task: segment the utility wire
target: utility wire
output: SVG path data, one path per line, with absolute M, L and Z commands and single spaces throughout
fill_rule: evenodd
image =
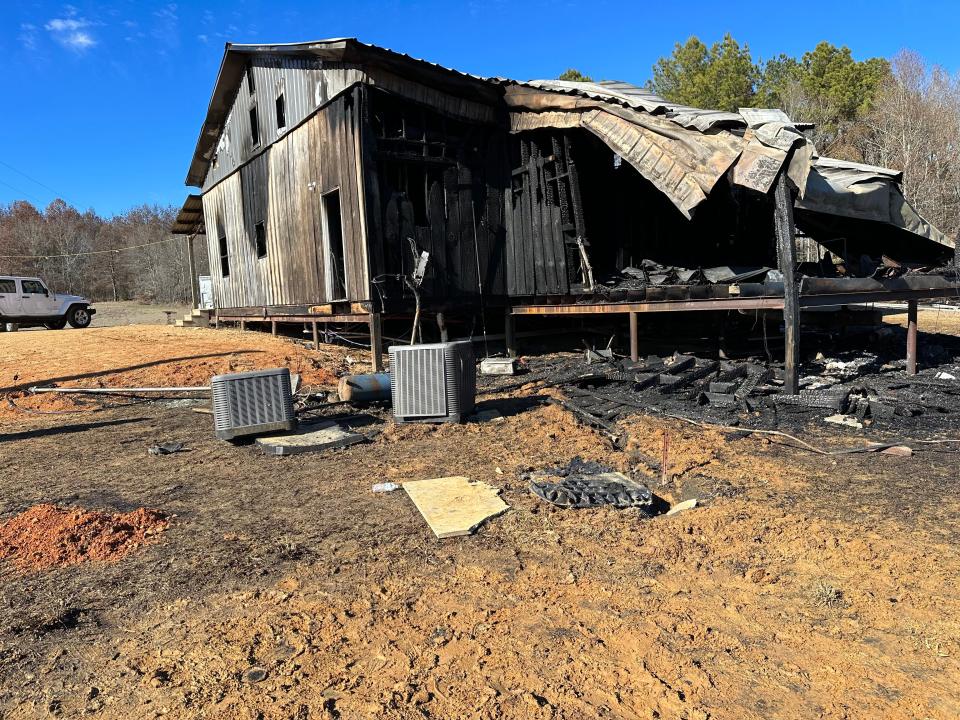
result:
M 30 199 L 38 204 L 42 206 L 45 203 L 36 196 L 31 193 L 27 193 L 26 191 L 7 182 L 0 179 L 0 184 L 1 184 Z
M 44 183 L 34 178 L 6 162 L 0 160 L 0 164 L 15 172 L 30 181 L 54 194 L 55 197 L 59 197 L 65 200 L 68 200 L 65 196 Z
M 138 249 L 174 241 L 180 239 L 177 237 L 170 237 L 163 240 L 123 247 L 111 249 L 96 250 L 76 253 L 52 254 L 28 255 L 0 255 L 0 259 L 49 259 L 95 255 L 114 253 L 118 253 L 122 251 Z

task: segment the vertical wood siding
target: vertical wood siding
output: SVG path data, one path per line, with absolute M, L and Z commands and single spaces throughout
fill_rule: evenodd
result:
M 325 280 L 326 251 L 322 221 L 322 194 L 339 189 L 346 270 L 347 298 L 352 301 L 369 301 L 369 284 L 362 196 L 360 189 L 359 98 L 361 90 L 358 86 L 329 103 L 296 129 L 289 132 L 248 163 L 207 190 L 203 196 L 205 219 L 212 231 L 207 236 L 216 308 L 261 306 L 306 305 L 337 299 L 331 296 Z M 217 232 L 218 222 L 226 231 L 229 251 L 230 275 L 221 277 Z M 266 226 L 267 256 L 257 258 L 254 224 L 262 219 Z
M 254 83 L 254 94 L 250 93 L 246 74 L 240 84 L 221 137 L 215 163 L 211 164 L 203 187 L 206 191 L 213 185 L 231 174 L 245 162 L 301 123 L 309 114 L 351 85 L 366 80 L 366 74 L 355 66 L 343 63 L 327 62 L 308 58 L 264 55 L 251 57 L 248 72 L 252 72 Z M 261 142 L 253 146 L 249 110 L 254 103 L 257 108 Z M 277 126 L 275 98 L 283 91 L 285 106 L 285 132 Z
M 430 257 L 420 296 L 435 301 L 477 301 L 482 295 L 493 296 L 503 295 L 506 275 L 504 265 L 505 239 L 503 195 L 508 176 L 504 130 L 489 123 L 458 121 L 426 105 L 373 88 L 365 88 L 366 118 L 363 159 L 372 276 L 383 277 L 388 293 L 409 296 L 409 290 L 394 278 L 412 272 L 414 260 L 408 239 L 413 238 L 418 251 L 427 251 Z

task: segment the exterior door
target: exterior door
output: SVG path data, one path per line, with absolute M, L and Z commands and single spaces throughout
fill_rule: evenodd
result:
M 56 302 L 42 282 L 38 280 L 23 279 L 19 281 L 21 285 L 21 315 L 25 317 L 44 317 L 54 314 Z
M 10 278 L 0 278 L 0 315 L 7 317 L 15 317 L 21 315 L 21 304 L 20 291 L 17 284 L 17 280 Z

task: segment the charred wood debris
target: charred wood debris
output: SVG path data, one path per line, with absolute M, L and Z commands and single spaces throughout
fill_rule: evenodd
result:
M 783 283 L 783 275 L 779 270 L 766 266 L 721 266 L 705 268 L 688 268 L 662 264 L 650 259 L 643 259 L 635 266 L 629 265 L 602 278 L 593 288 L 595 294 L 674 286 L 703 286 L 716 284 L 765 283 Z M 846 262 L 826 251 L 819 261 L 798 262 L 797 278 L 837 278 L 852 277 L 888 280 L 908 275 L 940 275 L 954 279 L 958 276 L 953 265 L 943 266 L 904 263 L 884 255 L 879 258 L 862 255 L 856 261 Z
M 714 359 L 676 352 L 668 356 L 650 355 L 635 362 L 607 348 L 588 347 L 584 353 L 521 359 L 521 377 L 480 377 L 479 391 L 484 395 L 521 390 L 532 393 L 548 387 L 559 391 L 541 399 L 562 406 L 586 424 L 602 430 L 617 448 L 625 448 L 628 438 L 618 421 L 634 414 L 659 415 L 730 428 L 731 432 L 800 430 L 812 422 L 824 423 L 822 427 L 887 437 L 892 435 L 931 438 L 960 429 L 960 341 L 942 335 L 919 349 L 923 369 L 915 376 L 906 375 L 906 361 L 896 355 L 902 348 L 902 329 L 890 327 L 870 336 L 874 350 L 839 350 L 826 356 L 821 352 L 801 365 L 800 393 L 783 395 L 783 363 L 762 358 Z

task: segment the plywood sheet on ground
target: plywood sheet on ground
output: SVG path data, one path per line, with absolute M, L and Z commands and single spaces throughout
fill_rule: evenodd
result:
M 439 539 L 471 534 L 482 521 L 505 512 L 510 507 L 499 498 L 499 490 L 483 482 L 475 482 L 466 477 L 454 476 L 407 482 L 402 486 Z

